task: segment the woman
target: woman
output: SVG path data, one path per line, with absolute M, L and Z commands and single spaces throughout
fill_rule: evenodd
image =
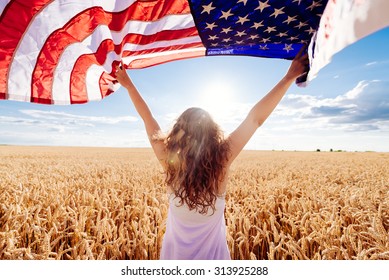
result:
M 226 138 L 207 112 L 199 108 L 191 108 L 185 111 L 177 120 L 171 131 L 166 137 L 162 137 L 160 126 L 153 116 L 149 108 L 127 74 L 122 64 L 117 69 L 116 76 L 121 85 L 126 88 L 135 107 L 143 121 L 152 147 L 155 154 L 160 161 L 166 174 L 167 191 L 169 195 L 169 206 L 166 230 L 162 246 L 160 259 L 231 259 L 226 239 L 226 226 L 224 216 L 225 202 L 224 198 L 228 177 L 229 167 L 258 128 L 268 117 L 275 108 L 293 82 L 307 70 L 308 64 L 307 54 L 302 54 L 306 48 L 302 48 L 291 64 L 286 74 L 271 91 L 254 106 L 240 125 Z

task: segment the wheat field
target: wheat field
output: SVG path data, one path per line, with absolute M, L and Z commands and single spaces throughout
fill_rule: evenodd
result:
M 55 259 L 59 260 L 66 259 L 158 259 L 165 226 L 168 205 L 162 170 L 150 149 L 37 147 L 0 146 L 0 259 Z M 232 165 L 226 200 L 227 237 L 232 259 L 363 259 L 389 259 L 389 154 L 370 152 L 302 152 L 244 151 Z

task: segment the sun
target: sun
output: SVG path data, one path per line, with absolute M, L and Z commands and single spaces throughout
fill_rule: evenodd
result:
M 231 109 L 233 108 L 235 101 L 234 95 L 235 93 L 234 87 L 227 81 L 223 80 L 219 80 L 206 84 L 200 94 L 197 106 L 207 111 L 211 114 L 215 121 L 224 122 L 231 114 Z

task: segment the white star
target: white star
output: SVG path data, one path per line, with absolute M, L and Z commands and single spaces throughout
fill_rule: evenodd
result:
M 207 12 L 209 15 L 210 13 L 214 8 L 215 10 L 215 7 L 212 7 L 212 2 L 208 5 L 202 5 L 203 9 L 203 12 L 202 10 L 201 14 L 205 12 Z
M 280 33 L 275 36 L 277 36 L 283 38 L 281 37 L 285 37 L 288 36 L 287 32 L 280 32 Z
M 207 25 L 205 29 L 207 29 L 214 30 L 212 29 L 218 26 L 214 23 L 216 22 L 214 22 L 210 24 L 208 23 L 205 24 Z
M 256 21 L 251 28 L 259 29 L 257 28 L 262 27 L 264 26 L 263 23 L 263 19 L 262 21 L 258 23 Z
M 268 49 L 267 44 L 263 45 L 260 45 L 260 49 L 263 50 L 268 50 L 269 48 Z
M 291 22 L 297 20 L 295 18 L 298 16 L 294 16 L 292 17 L 288 16 L 288 18 L 284 21 L 283 22 L 283 23 L 287 22 L 285 23 L 290 24 Z
M 235 42 L 238 44 L 243 44 L 245 42 L 242 40 L 240 40 Z
M 295 41 L 298 40 L 298 36 L 293 36 L 289 37 L 290 42 L 291 41 Z
M 285 47 L 282 49 L 284 50 L 288 51 L 286 52 L 289 53 L 289 51 L 294 50 L 291 43 L 290 45 L 286 44 L 285 44 Z
M 311 27 L 310 26 L 309 30 L 306 30 L 306 32 L 308 32 L 309 34 L 313 34 L 317 31 Z
M 228 43 L 229 41 L 233 41 L 229 38 L 226 38 L 221 41 Z
M 298 2 L 298 5 L 300 5 L 302 0 L 294 0 L 293 3 Z
M 207 40 L 217 40 L 219 37 L 216 35 L 209 35 L 209 39 Z
M 236 35 L 234 36 L 238 36 L 241 37 L 247 35 L 245 32 L 246 31 L 238 31 Z
M 267 32 L 270 33 L 276 31 L 276 29 L 277 28 L 273 27 L 268 26 L 266 30 L 263 32 Z
M 262 13 L 264 9 L 271 6 L 268 4 L 269 0 L 265 2 L 257 1 L 259 2 L 259 6 L 254 10 L 260 10 Z
M 232 31 L 231 27 L 227 27 L 229 28 L 222 28 L 222 33 L 225 33 L 226 34 Z
M 269 17 L 274 16 L 276 19 L 278 15 L 286 13 L 282 11 L 285 7 L 280 8 L 282 9 L 276 9 L 275 7 L 273 14 L 269 15 L 271 16 Z
M 322 5 L 320 2 L 313 1 L 311 5 L 310 6 L 306 8 L 306 10 L 310 9 L 311 12 L 313 9 Z
M 236 23 L 240 23 L 242 26 L 246 21 L 250 21 L 251 20 L 247 19 L 248 15 L 244 16 L 246 17 L 242 17 L 238 16 L 239 20 L 237 21 L 236 22 Z
M 254 40 L 259 38 L 259 37 L 256 33 L 255 35 L 251 35 L 250 38 L 250 39 Z
M 264 43 L 268 42 L 269 40 L 270 42 L 270 38 L 262 38 L 261 42 L 262 41 Z
M 213 43 L 210 45 L 214 47 L 218 46 L 218 43 Z
M 244 4 L 245 6 L 248 0 L 239 0 L 237 3 L 243 2 Z
M 306 23 L 308 22 L 300 22 L 299 24 L 294 27 L 298 27 L 300 29 L 308 24 Z
M 220 16 L 220 19 L 223 18 L 227 20 L 228 18 L 229 17 L 233 15 L 231 12 L 231 9 L 226 12 L 222 11 L 220 12 L 222 12 L 222 16 Z

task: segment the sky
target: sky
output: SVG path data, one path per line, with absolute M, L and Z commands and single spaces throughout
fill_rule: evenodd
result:
M 306 87 L 292 86 L 271 116 L 267 120 L 257 131 L 245 148 L 259 150 L 288 150 L 311 151 L 317 150 L 372 151 L 389 152 L 389 55 L 387 51 L 389 43 L 389 27 L 360 40 L 344 49 L 333 57 L 331 63 L 321 70 L 316 78 Z M 196 106 L 208 110 L 227 135 L 233 131 L 245 117 L 253 105 L 261 99 L 284 76 L 291 61 L 238 56 L 217 56 L 182 60 L 142 69 L 128 71 L 134 83 L 148 104 L 163 131 L 167 132 L 172 126 L 176 118 L 187 108 Z M 16 145 L 70 146 L 133 147 L 150 147 L 143 124 L 124 89 L 120 89 L 101 101 L 69 106 L 32 104 L 23 102 L 0 100 L 0 144 Z

